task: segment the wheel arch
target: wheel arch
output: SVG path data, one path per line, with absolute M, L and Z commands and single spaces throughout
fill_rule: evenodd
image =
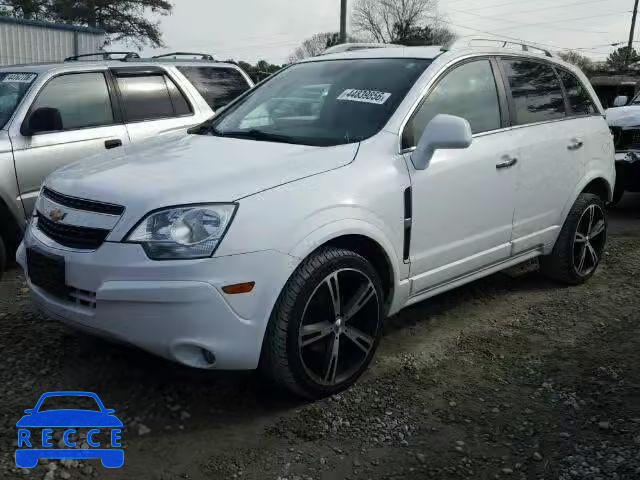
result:
M 404 273 L 400 270 L 404 264 L 399 258 L 391 243 L 382 232 L 368 222 L 351 220 L 336 222 L 320 228 L 298 243 L 289 253 L 301 260 L 306 258 L 318 250 L 329 246 L 347 248 L 369 260 L 380 276 L 383 285 L 385 296 L 385 303 L 387 308 L 394 303 L 398 290 L 397 286 Z M 348 228 L 344 223 L 349 223 Z

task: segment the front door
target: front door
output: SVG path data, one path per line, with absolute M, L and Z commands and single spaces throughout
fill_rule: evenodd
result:
M 415 170 L 411 161 L 411 153 L 405 154 L 412 181 L 412 223 L 410 253 L 412 287 L 410 292 L 415 295 L 485 267 L 509 259 L 517 170 L 517 151 L 511 138 L 512 133 L 504 130 L 506 115 L 502 84 L 496 82 L 496 63 L 487 58 L 464 62 L 445 73 L 410 120 L 403 135 L 403 147 L 408 148 L 416 144 L 429 121 L 441 113 L 459 116 L 469 120 L 474 136 L 471 147 L 461 150 L 437 150 L 426 170 Z
M 46 176 L 55 170 L 67 164 L 110 150 L 119 150 L 130 142 L 125 126 L 116 122 L 109 89 L 103 72 L 84 72 L 61 75 L 54 77 L 44 86 L 29 110 L 24 123 L 28 123 L 35 113 L 37 119 L 33 124 L 38 130 L 26 136 L 21 133 L 22 122 L 13 125 L 10 132 L 14 150 L 14 158 L 20 196 L 26 215 L 30 217 L 42 183 Z

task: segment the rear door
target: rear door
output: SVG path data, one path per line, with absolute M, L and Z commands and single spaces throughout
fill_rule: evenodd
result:
M 518 177 L 516 192 L 513 232 L 513 255 L 551 244 L 554 240 L 562 223 L 562 212 L 584 171 L 584 158 L 582 151 L 589 132 L 581 130 L 581 124 L 573 119 L 559 76 L 553 64 L 542 60 L 514 57 L 503 57 L 500 62 L 509 96 L 511 116 L 513 127 L 513 139 L 518 147 Z
M 42 182 L 48 174 L 65 165 L 111 149 L 118 149 L 129 143 L 129 138 L 125 127 L 122 123 L 110 79 L 106 71 L 66 73 L 55 76 L 47 81 L 35 98 L 24 120 L 13 122 L 10 131 L 14 152 L 15 165 L 21 200 L 27 216 L 31 215 Z M 40 130 L 32 135 L 23 135 L 24 127 L 33 113 L 39 110 L 48 114 L 41 117 Z
M 194 107 L 185 93 L 167 71 L 159 67 L 124 67 L 111 69 L 119 95 L 124 119 L 130 138 L 133 143 L 155 136 L 161 133 L 181 129 L 186 129 L 205 120 L 202 116 L 196 114 Z

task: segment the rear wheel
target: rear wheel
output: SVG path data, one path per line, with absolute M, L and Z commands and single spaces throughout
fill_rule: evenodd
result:
M 567 218 L 551 254 L 543 258 L 541 263 L 542 271 L 553 279 L 574 285 L 584 283 L 595 273 L 604 252 L 607 236 L 607 216 L 605 206 L 602 200 L 596 195 L 584 193 L 578 197 Z
M 319 398 L 336 393 L 350 386 L 367 368 L 379 343 L 383 316 L 383 292 L 380 279 L 376 271 L 366 259 L 354 252 L 338 248 L 326 248 L 315 253 L 301 264 L 285 286 L 274 308 L 264 341 L 262 366 L 266 373 L 278 383 L 299 395 L 309 398 Z

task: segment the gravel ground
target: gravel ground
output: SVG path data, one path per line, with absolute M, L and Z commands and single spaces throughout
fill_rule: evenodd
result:
M 22 275 L 15 270 L 4 276 L 0 289 L 0 478 L 75 479 L 86 478 L 127 479 L 403 479 L 640 479 L 640 281 L 640 196 L 628 196 L 613 214 L 605 263 L 589 284 L 568 289 L 549 282 L 534 273 L 512 278 L 501 273 L 415 306 L 388 321 L 376 363 L 355 387 L 337 396 L 311 404 L 301 403 L 264 383 L 252 373 L 201 372 L 184 368 L 129 348 L 88 337 L 45 320 L 31 308 Z M 32 470 L 15 469 L 16 421 L 44 392 L 54 390 L 93 390 L 124 423 L 125 466 L 116 470 L 105 470 L 97 460 L 42 462 Z

